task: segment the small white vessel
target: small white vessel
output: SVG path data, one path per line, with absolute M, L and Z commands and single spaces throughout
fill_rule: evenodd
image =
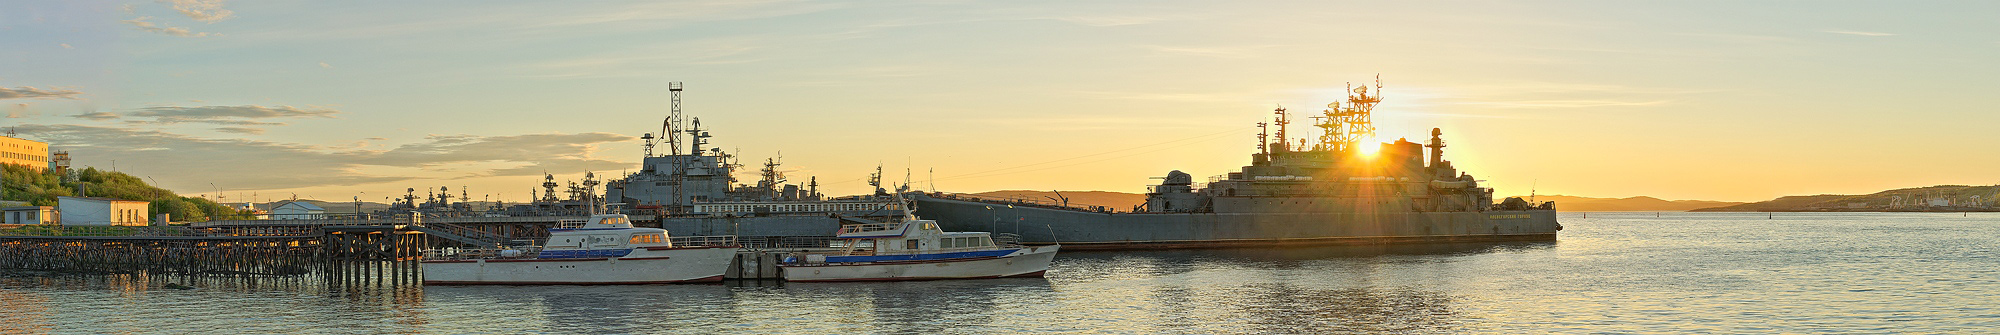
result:
M 943 232 L 933 220 L 912 220 L 906 222 L 844 225 L 837 235 L 838 243 L 847 250 L 831 254 L 806 254 L 803 260 L 796 259 L 780 265 L 786 281 L 805 282 L 923 280 L 1022 277 L 1043 277 L 1060 245 L 1026 247 L 1016 244 L 1010 238 L 996 242 L 988 232 Z
M 664 229 L 632 227 L 627 216 L 619 214 L 594 215 L 582 222 L 570 221 L 550 230 L 550 238 L 540 247 L 509 249 L 444 249 L 427 251 L 421 264 L 425 285 L 461 285 L 484 284 L 522 285 L 547 284 L 645 284 L 699 282 L 719 282 L 739 249 L 732 236 L 673 238 Z

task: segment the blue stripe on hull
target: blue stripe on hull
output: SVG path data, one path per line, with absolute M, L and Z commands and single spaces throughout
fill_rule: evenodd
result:
M 1002 249 L 997 250 L 965 252 L 924 254 L 894 255 L 862 256 L 837 256 L 827 257 L 826 262 L 835 263 L 898 261 L 933 260 L 946 259 L 1005 256 L 1020 249 Z
M 557 250 L 553 251 L 545 250 L 540 253 L 537 258 L 544 259 L 586 258 L 614 258 L 623 257 L 631 253 L 634 249 L 613 249 L 609 250 Z

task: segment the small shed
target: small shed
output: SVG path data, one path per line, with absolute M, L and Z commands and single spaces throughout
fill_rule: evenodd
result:
M 64 225 L 109 226 L 146 226 L 150 217 L 149 202 L 141 201 L 94 197 L 76 197 L 62 196 L 58 198 L 59 222 Z
M 54 206 L 12 206 L 10 207 L 0 208 L 0 224 L 8 224 L 12 225 L 25 224 L 54 224 L 59 223 L 59 216 Z
M 271 219 L 286 220 L 326 219 L 325 209 L 316 205 L 310 203 L 299 201 L 289 201 L 274 207 L 270 212 Z

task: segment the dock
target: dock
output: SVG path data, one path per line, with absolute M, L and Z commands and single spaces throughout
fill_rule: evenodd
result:
M 422 251 L 439 246 L 494 247 L 533 245 L 546 238 L 548 229 L 582 216 L 425 218 L 405 217 L 385 218 L 345 218 L 302 220 L 220 220 L 180 226 L 31 226 L 0 227 L 0 268 L 61 273 L 101 274 L 137 272 L 206 275 L 280 276 L 319 275 L 351 282 L 420 283 Z M 806 252 L 833 250 L 825 247 L 830 238 L 754 237 L 738 240 L 743 246 L 725 274 L 725 279 L 782 279 L 777 265 L 787 257 Z M 653 218 L 634 215 L 635 221 L 643 223 Z

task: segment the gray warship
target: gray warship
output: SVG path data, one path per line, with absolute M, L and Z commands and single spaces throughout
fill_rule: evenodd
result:
M 938 221 L 946 231 L 986 231 L 1017 234 L 1025 244 L 1059 243 L 1072 250 L 1247 247 L 1262 246 L 1555 240 L 1559 226 L 1553 202 L 1534 204 L 1516 197 L 1493 203 L 1493 189 L 1479 186 L 1479 181 L 1443 159 L 1442 130 L 1433 128 L 1428 145 L 1402 140 L 1380 144 L 1372 154 L 1360 146 L 1374 136 L 1371 114 L 1381 93 L 1379 80 L 1372 95 L 1366 85 L 1350 88 L 1347 101 L 1331 103 L 1314 124 L 1325 132 L 1317 141 L 1288 139 L 1286 129 L 1291 120 L 1283 107 L 1277 109 L 1274 123 L 1260 123 L 1258 152 L 1251 155 L 1251 164 L 1198 185 L 1189 173 L 1170 171 L 1161 184 L 1150 186 L 1146 201 L 1128 211 L 1108 207 L 942 193 L 911 192 L 916 215 Z
M 690 119 L 681 112 L 682 84 L 670 83 L 671 103 L 670 112 L 658 134 L 648 133 L 642 136 L 645 148 L 641 169 L 606 182 L 602 202 L 627 214 L 657 217 L 658 226 L 680 235 L 735 235 L 748 246 L 824 246 L 825 241 L 837 232 L 842 222 L 877 222 L 901 217 L 903 203 L 894 200 L 882 189 L 879 169 L 869 182 L 876 187 L 875 194 L 829 198 L 820 193 L 815 176 L 803 185 L 788 182 L 778 157 L 764 160 L 755 184 L 739 184 L 735 174 L 742 166 L 737 156 L 716 148 L 704 148 L 711 137 L 698 118 Z

